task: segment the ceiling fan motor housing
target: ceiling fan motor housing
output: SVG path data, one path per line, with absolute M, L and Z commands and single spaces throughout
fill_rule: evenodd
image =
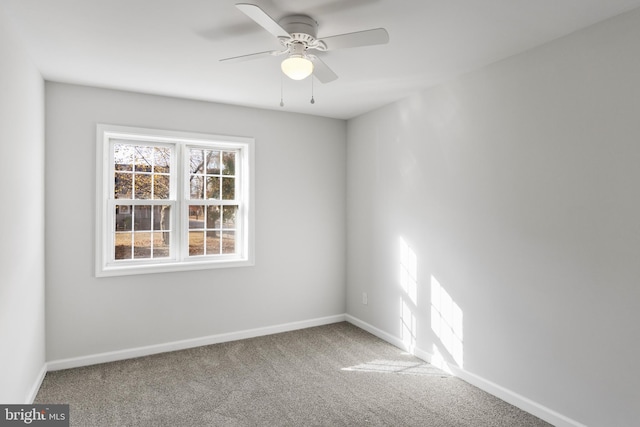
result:
M 306 48 L 311 47 L 315 47 L 316 43 L 317 31 L 318 26 L 317 22 L 310 17 L 305 15 L 291 15 L 283 18 L 277 23 L 290 34 L 290 38 L 280 37 L 279 40 L 285 46 L 289 46 L 296 43 L 302 43 Z

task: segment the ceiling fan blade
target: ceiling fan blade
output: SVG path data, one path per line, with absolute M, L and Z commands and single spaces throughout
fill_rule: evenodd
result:
M 276 37 L 284 37 L 289 38 L 290 34 L 281 27 L 278 23 L 259 7 L 253 4 L 239 3 L 235 6 L 254 21 Z
M 313 75 L 318 78 L 321 83 L 328 83 L 337 79 L 338 77 L 321 59 L 314 55 L 308 55 L 309 59 L 313 62 L 314 66 Z
M 320 40 L 327 47 L 320 50 L 331 50 L 356 47 L 373 45 L 386 44 L 389 40 L 388 32 L 383 28 L 377 28 L 358 32 L 350 33 L 328 37 Z
M 228 58 L 220 59 L 220 62 L 227 62 L 231 63 L 248 61 L 249 60 L 258 59 L 270 56 L 277 56 L 285 53 L 288 51 L 268 51 L 250 54 L 233 57 Z

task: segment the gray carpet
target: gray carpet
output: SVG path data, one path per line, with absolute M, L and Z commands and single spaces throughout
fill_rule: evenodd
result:
M 439 427 L 458 426 L 549 426 L 549 424 L 433 367 L 347 322 L 111 363 L 48 373 L 34 403 L 69 403 L 71 426 L 95 427 L 104 426 L 433 426 Z

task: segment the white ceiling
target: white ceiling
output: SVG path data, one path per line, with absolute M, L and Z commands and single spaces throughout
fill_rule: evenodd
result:
M 0 0 L 0 7 L 24 39 L 26 47 L 45 79 L 50 80 L 310 114 L 345 119 L 353 117 L 464 73 L 531 48 L 618 14 L 640 6 L 639 0 L 246 0 Z M 278 56 L 248 62 L 222 63 L 218 59 L 281 48 L 276 39 L 238 10 L 233 4 L 241 1 L 258 5 L 276 20 L 288 14 L 308 14 L 319 23 L 318 38 L 379 27 L 387 28 L 390 38 L 389 44 L 340 50 L 318 54 L 339 76 L 338 80 L 324 85 L 314 80 L 315 104 L 311 105 L 311 78 L 297 83 L 284 77 L 284 108 L 280 107 L 281 76 Z

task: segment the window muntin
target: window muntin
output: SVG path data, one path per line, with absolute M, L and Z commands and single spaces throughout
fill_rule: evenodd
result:
M 253 222 L 251 188 L 252 140 L 245 138 L 234 138 L 98 125 L 98 139 L 102 146 L 99 154 L 98 201 L 96 275 L 136 274 L 146 272 L 166 271 L 246 265 L 252 265 L 252 241 L 250 233 Z

